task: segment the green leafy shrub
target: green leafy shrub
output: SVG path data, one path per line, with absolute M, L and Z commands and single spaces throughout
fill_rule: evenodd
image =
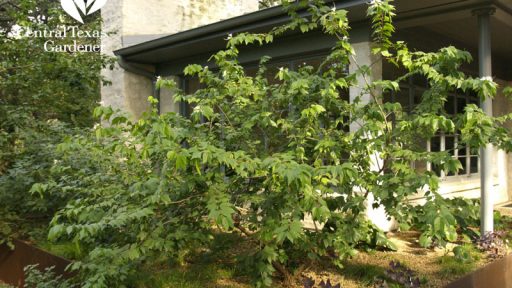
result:
M 55 119 L 82 127 L 91 127 L 95 123 L 92 114 L 93 110 L 100 98 L 99 91 L 103 79 L 99 75 L 101 68 L 109 66 L 113 63 L 111 59 L 99 53 L 50 53 L 44 50 L 44 43 L 50 39 L 46 37 L 22 37 L 28 31 L 37 31 L 62 29 L 63 25 L 69 25 L 67 14 L 62 10 L 58 1 L 17 0 L 16 5 L 12 4 L 1 3 L 0 17 L 3 21 L 0 25 L 0 57 L 2 61 L 0 65 L 0 120 L 4 120 L 5 113 L 10 111 L 23 109 L 37 120 L 45 121 L 51 119 Z M 99 13 L 86 18 L 86 23 L 79 28 L 86 30 L 101 30 L 101 21 Z M 69 36 L 54 41 L 66 43 L 75 40 L 79 42 L 100 42 L 98 38 L 87 38 L 75 39 Z M 24 115 L 10 113 L 6 116 L 22 116 Z
M 415 228 L 423 232 L 420 238 L 420 245 L 424 247 L 439 246 L 443 246 L 448 242 L 456 242 L 461 234 L 467 241 L 479 236 L 478 228 L 480 224 L 480 209 L 479 200 L 458 198 L 446 199 L 438 197 L 430 200 L 424 205 L 418 205 L 410 208 L 409 212 L 407 213 L 410 218 L 410 224 Z
M 443 255 L 439 260 L 441 267 L 440 275 L 444 276 L 455 275 L 463 275 L 469 272 L 474 270 L 478 262 L 481 258 L 481 253 L 471 244 L 463 244 L 465 245 L 456 246 L 453 250 L 453 255 Z
M 438 194 L 439 180 L 435 173 L 414 170 L 409 163 L 416 161 L 427 161 L 453 173 L 462 166 L 446 152 L 428 152 L 417 145 L 417 139 L 427 139 L 439 132 L 462 131 L 462 141 L 478 146 L 491 141 L 497 145 L 508 142 L 501 130 L 500 121 L 486 116 L 475 106 L 468 106 L 463 116 L 449 117 L 443 110 L 447 92 L 453 89 L 474 90 L 483 98 L 493 97 L 496 86 L 492 81 L 468 77 L 459 71 L 460 65 L 471 60 L 470 54 L 450 46 L 433 53 L 411 52 L 404 43 L 391 42 L 393 7 L 388 1 L 373 1 L 368 11 L 373 23 L 376 55 L 406 71 L 399 79 L 370 81 L 370 67 L 360 66 L 348 73 L 345 68 L 352 60 L 354 52 L 349 42 L 347 11 L 333 9 L 317 1 L 312 5 L 306 1 L 285 4 L 293 21 L 266 34 L 238 34 L 228 39 L 227 48 L 211 57 L 219 69 L 214 71 L 199 65 L 191 65 L 184 69 L 185 75 L 198 78 L 204 88 L 188 95 L 177 89 L 172 81 L 159 81 L 160 86 L 174 90 L 176 101 L 184 101 L 194 107 L 190 119 L 171 113 L 159 115 L 154 107 L 135 122 L 108 107 L 98 107 L 94 114 L 109 125 L 96 128 L 95 135 L 75 135 L 59 146 L 59 158 L 45 186 L 44 193 L 70 196 L 71 200 L 53 219 L 49 236 L 51 240 L 63 239 L 79 243 L 86 256 L 71 267 L 80 271 L 84 287 L 123 286 L 142 264 L 164 255 L 178 258 L 192 248 L 210 242 L 214 230 L 240 231 L 255 248 L 248 262 L 259 286 L 271 286 L 274 273 L 279 272 L 287 281 L 294 277 L 290 271 L 306 261 L 325 261 L 341 267 L 343 260 L 355 254 L 358 247 L 393 247 L 385 235 L 366 218 L 367 201 L 371 192 L 375 199 L 374 206 L 384 206 L 389 216 L 404 224 L 418 226 L 423 232 L 420 242 L 427 247 L 434 241 L 441 245 L 458 239 L 457 226 L 469 227 L 474 219 L 473 210 L 460 214 L 467 203 L 445 200 Z M 339 40 L 319 67 L 305 66 L 294 72 L 282 67 L 274 76 L 279 82 L 273 85 L 266 76 L 269 57 L 262 58 L 257 76 L 248 76 L 238 61 L 240 45 L 263 45 L 291 29 L 306 31 L 319 28 Z M 405 113 L 400 104 L 384 102 L 382 92 L 398 91 L 400 80 L 419 74 L 428 80 L 430 87 L 413 113 Z M 407 200 L 420 191 L 427 193 L 427 203 L 416 213 Z M 359 87 L 361 92 L 350 102 L 341 96 L 349 87 Z M 303 221 L 309 215 L 313 221 L 315 228 L 304 230 Z M 312 15 L 308 18 L 299 17 L 297 11 L 304 8 Z M 350 125 L 358 125 L 360 129 L 350 130 Z
M 453 251 L 452 251 L 456 260 L 461 263 L 469 263 L 479 259 L 478 255 L 474 248 L 474 247 L 469 244 L 468 244 L 463 245 L 454 247 Z
M 28 237 L 29 232 L 47 229 L 48 223 L 55 211 L 66 203 L 68 199 L 56 194 L 46 194 L 44 200 L 40 197 L 51 183 L 33 186 L 37 182 L 45 182 L 56 159 L 54 151 L 57 144 L 66 136 L 81 131 L 73 127 L 79 127 L 83 130 L 93 126 L 95 121 L 92 115 L 93 109 L 98 105 L 100 85 L 105 81 L 99 76 L 100 69 L 114 62 L 100 53 L 49 53 L 44 50 L 45 37 L 21 37 L 26 31 L 45 30 L 54 30 L 67 23 L 68 18 L 57 1 L 20 0 L 15 3 L 0 2 L 0 62 L 0 203 L 10 203 L 0 207 L 0 243 L 7 241 L 11 237 Z M 102 23 L 97 16 L 88 18 L 82 29 L 99 29 Z M 99 41 L 99 39 L 80 39 L 76 41 Z M 66 37 L 58 41 L 70 41 L 70 37 Z
M 37 265 L 30 265 L 24 268 L 25 276 L 25 288 L 74 288 L 78 285 L 74 285 L 71 280 L 65 279 L 61 276 L 56 275 L 53 267 L 47 268 L 42 271 L 38 269 Z
M 56 183 L 37 184 L 47 181 L 52 169 L 57 162 L 56 148 L 69 134 L 78 133 L 67 125 L 58 121 L 41 122 L 25 114 L 28 123 L 16 122 L 19 126 L 9 136 L 16 139 L 15 146 L 9 155 L 9 169 L 0 174 L 0 203 L 10 203 L 0 208 L 0 232 L 0 241 L 6 241 L 11 237 L 26 238 L 36 234 L 39 229 L 43 229 L 47 233 L 46 227 L 56 211 L 64 206 L 69 198 L 69 195 L 61 194 L 46 194 L 45 190 Z M 22 115 L 19 109 L 9 112 L 15 115 Z M 12 123 L 8 121 L 0 124 L 0 129 Z M 17 117 L 8 115 L 11 121 Z

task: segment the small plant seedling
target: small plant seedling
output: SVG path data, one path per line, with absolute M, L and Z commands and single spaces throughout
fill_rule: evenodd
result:
M 406 267 L 398 261 L 391 261 L 389 265 L 389 269 L 385 273 L 387 277 L 391 279 L 391 280 L 400 284 L 407 288 L 416 288 L 420 287 L 421 283 L 419 278 L 414 271 Z
M 335 284 L 332 284 L 330 279 L 327 279 L 327 281 L 322 280 L 318 285 L 319 286 L 313 286 L 315 285 L 315 281 L 311 278 L 310 277 L 306 277 L 303 281 L 304 288 L 316 288 L 314 287 L 323 288 L 341 288 L 341 284 L 340 283 L 333 285 Z
M 474 239 L 474 242 L 477 248 L 482 251 L 487 252 L 489 257 L 495 259 L 503 257 L 507 254 L 507 245 L 504 240 L 506 233 L 505 231 L 496 231 L 494 232 L 490 232 L 483 235 L 482 237 Z

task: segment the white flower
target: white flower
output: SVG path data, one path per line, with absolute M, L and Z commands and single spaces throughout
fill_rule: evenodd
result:
M 481 77 L 480 80 L 484 81 L 488 81 L 492 82 L 493 80 L 494 79 L 490 76 L 484 76 L 486 77 Z
M 349 39 L 349 37 L 345 36 L 343 36 L 342 40 L 344 41 L 348 41 Z
M 233 38 L 233 37 L 232 33 L 229 33 L 227 37 L 228 40 Z
M 371 0 L 369 4 L 372 5 L 381 4 L 382 2 L 382 0 Z
M 336 6 L 333 6 L 331 9 L 332 12 L 336 12 Z
M 101 106 L 105 106 L 105 102 L 103 101 L 101 101 L 97 103 Z
M 279 67 L 279 71 L 283 71 L 284 69 L 284 67 Z
M 160 81 L 162 77 L 161 76 L 157 76 L 157 81 Z

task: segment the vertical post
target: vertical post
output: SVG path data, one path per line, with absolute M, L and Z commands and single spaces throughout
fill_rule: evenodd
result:
M 481 174 L 481 231 L 482 235 L 493 231 L 493 185 L 492 181 L 493 173 L 493 164 L 492 162 L 493 148 L 491 144 L 487 144 L 480 152 L 481 156 L 480 160 Z M 491 39 L 490 21 L 491 15 L 496 11 L 493 7 L 476 10 L 475 13 L 478 17 L 479 35 L 479 73 L 481 78 L 488 77 L 492 77 L 492 62 Z M 482 110 L 488 115 L 492 116 L 492 99 L 484 99 L 481 103 Z
M 369 67 L 371 73 L 365 77 L 361 75 L 357 75 L 357 85 L 351 86 L 349 90 L 350 102 L 354 102 L 359 97 L 360 104 L 363 105 L 373 101 L 371 95 L 364 91 L 367 85 L 367 81 L 371 83 L 374 81 L 382 79 L 382 61 L 380 56 L 372 54 L 372 43 L 370 39 L 366 41 L 354 43 L 351 43 L 356 53 L 349 66 L 349 72 L 353 73 L 363 66 Z M 376 226 L 384 231 L 390 231 L 396 228 L 396 223 L 393 219 L 388 220 L 389 216 L 382 205 L 376 208 L 372 207 L 376 202 L 371 190 L 366 199 L 366 216 Z M 370 169 L 373 171 L 379 171 L 384 164 L 382 159 L 378 153 L 374 153 L 371 157 Z M 350 131 L 355 132 L 361 128 L 362 123 L 352 123 L 350 126 Z M 365 191 L 358 191 L 364 193 Z

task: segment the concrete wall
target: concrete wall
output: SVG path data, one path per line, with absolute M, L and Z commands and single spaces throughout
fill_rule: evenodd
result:
M 104 22 L 103 27 L 103 32 L 116 32 L 106 38 L 102 39 L 103 53 L 113 57 L 113 51 L 138 43 L 133 39 L 152 39 L 190 29 L 257 10 L 258 6 L 258 0 L 177 0 L 173 1 L 165 0 L 148 0 L 144 1 L 132 0 L 109 0 L 101 11 Z M 136 118 L 148 109 L 147 98 L 153 94 L 153 84 L 151 79 L 133 73 L 127 72 L 116 65 L 115 70 L 102 70 L 102 76 L 111 81 L 112 85 L 102 87 L 102 99 L 103 105 L 112 106 L 128 112 Z
M 497 178 L 497 182 L 500 184 L 497 201 L 496 203 L 503 203 L 512 200 L 512 184 L 512 154 L 507 154 L 505 151 L 499 150 L 495 151 L 494 162 L 496 165 L 495 177 Z M 512 113 L 512 101 L 508 99 L 503 95 L 502 90 L 504 88 L 512 85 L 512 83 L 497 79 L 496 80 L 499 86 L 497 96 L 493 100 L 493 112 L 494 116 L 501 116 Z M 510 121 L 504 124 L 509 131 L 512 131 L 512 122 Z

